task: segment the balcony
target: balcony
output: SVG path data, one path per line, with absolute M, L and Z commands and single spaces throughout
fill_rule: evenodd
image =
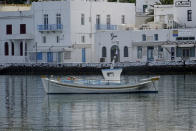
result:
M 95 27 L 96 25 L 96 30 L 117 30 L 117 25 L 113 25 L 107 24 L 109 25 L 96 24 Z
M 34 39 L 34 35 L 32 34 L 13 34 L 9 35 L 6 35 L 5 39 L 14 40 L 30 40 Z
M 63 25 L 61 24 L 50 24 L 46 25 L 38 25 L 38 29 L 40 32 L 44 32 L 47 31 L 45 32 L 54 31 L 62 31 L 63 29 Z

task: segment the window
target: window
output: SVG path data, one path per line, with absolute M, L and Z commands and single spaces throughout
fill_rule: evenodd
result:
M 56 14 L 56 22 L 57 26 L 59 24 L 61 24 L 61 14 Z
M 107 15 L 106 18 L 107 29 L 110 29 L 111 19 L 110 15 Z
M 20 24 L 20 34 L 26 34 L 26 24 Z
M 142 46 L 138 46 L 137 49 L 137 58 L 140 59 L 142 58 Z
M 189 37 L 189 40 L 195 40 L 195 37 Z
M 177 42 L 178 41 L 185 40 L 195 40 L 195 37 L 176 37 Z
M 12 56 L 14 56 L 14 43 L 13 42 L 11 43 L 12 47 Z
M 192 21 L 192 10 L 187 10 L 187 21 Z
M 45 43 L 46 43 L 46 36 L 43 36 L 42 38 L 42 42 Z
M 84 43 L 85 43 L 85 36 L 82 36 L 81 38 L 81 42 Z
M 61 29 L 61 14 L 56 14 L 56 19 L 57 29 Z
M 6 25 L 6 33 L 8 34 L 12 34 L 12 25 Z
M 5 53 L 4 51 L 5 56 L 8 56 L 9 54 L 9 47 L 8 42 L 5 42 L 4 49 Z
M 142 41 L 146 41 L 146 35 L 144 33 L 142 36 Z
M 183 40 L 188 40 L 190 38 L 186 37 L 183 37 Z
M 121 24 L 125 24 L 125 15 L 122 15 L 121 18 Z
M 83 14 L 81 14 L 81 25 L 85 25 L 85 15 Z
M 48 14 L 44 14 L 44 25 L 48 25 Z
M 106 47 L 102 47 L 102 57 L 107 57 L 107 54 Z
M 128 47 L 126 45 L 124 48 L 124 57 L 128 57 Z
M 96 27 L 99 31 L 100 27 L 100 15 L 97 15 L 96 18 Z
M 59 43 L 60 43 L 60 37 L 58 35 L 56 38 L 56 42 Z
M 154 40 L 157 41 L 158 41 L 158 34 L 154 34 Z
M 20 56 L 23 56 L 23 43 L 21 41 L 20 46 Z
M 48 14 L 44 14 L 44 30 L 48 30 Z

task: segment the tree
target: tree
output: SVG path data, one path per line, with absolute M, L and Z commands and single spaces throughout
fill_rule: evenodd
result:
M 27 3 L 27 0 L 0 0 L 0 2 L 8 4 L 23 4 Z M 33 1 L 37 2 L 39 0 L 30 0 L 30 2 L 35 2 Z
M 164 5 L 173 4 L 173 0 L 158 0 L 160 1 L 155 4 Z
M 137 1 L 135 0 L 119 0 L 120 2 L 131 3 L 135 3 Z M 108 2 L 117 2 L 117 0 L 108 0 Z

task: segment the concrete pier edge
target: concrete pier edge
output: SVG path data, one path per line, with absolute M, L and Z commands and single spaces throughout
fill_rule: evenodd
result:
M 8 64 L 0 64 L 0 75 L 26 75 L 24 74 L 31 75 L 45 75 L 49 74 L 68 75 L 97 75 L 101 74 L 101 69 L 110 67 L 110 63 L 67 63 L 61 64 L 41 63 L 37 63 L 26 64 L 28 63 L 20 64 L 12 64 L 14 63 Z M 146 75 L 171 74 L 196 74 L 196 62 L 146 62 L 140 63 L 142 62 L 130 62 L 126 63 L 116 63 L 115 66 L 117 68 L 123 68 L 123 70 L 122 74 L 125 75 L 130 75 L 134 74 L 139 75 L 143 75 L 148 74 Z

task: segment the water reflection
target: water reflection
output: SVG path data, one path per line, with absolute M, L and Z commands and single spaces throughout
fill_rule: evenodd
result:
M 136 129 L 141 130 L 148 129 L 154 129 L 150 128 L 156 125 L 151 122 L 158 114 L 158 102 L 156 94 L 149 95 L 121 94 L 109 94 L 105 95 L 101 94 L 93 94 L 91 95 L 50 95 L 45 97 L 45 102 L 44 106 L 47 111 L 45 112 L 50 112 L 47 117 L 52 118 L 52 123 L 48 124 L 60 127 L 64 126 L 64 129 L 73 130 L 91 130 L 95 129 L 106 130 L 126 130 L 130 129 L 134 130 Z M 152 113 L 147 113 L 150 111 Z
M 18 131 L 35 130 L 78 130 L 88 131 L 96 130 L 117 131 L 121 130 L 142 131 L 153 131 L 157 130 L 162 131 L 196 131 L 196 75 L 175 75 L 173 76 L 161 76 L 161 79 L 158 84 L 159 90 L 159 94 L 103 94 L 57 95 L 46 95 L 44 91 L 40 80 L 40 76 L 0 76 L 0 130 L 9 130 Z M 136 80 L 140 78 L 145 78 L 145 76 L 125 76 L 124 80 Z M 84 76 L 87 78 L 91 78 L 94 76 Z

